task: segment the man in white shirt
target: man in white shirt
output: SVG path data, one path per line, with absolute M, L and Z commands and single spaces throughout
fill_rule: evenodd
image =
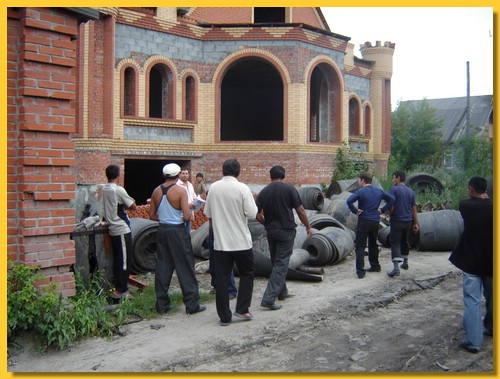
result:
M 215 260 L 216 282 L 215 288 L 216 292 L 216 305 L 221 327 L 231 324 L 232 314 L 229 305 L 229 295 L 228 290 L 233 264 L 237 266 L 240 276 L 237 300 L 234 315 L 245 320 L 251 320 L 252 316 L 249 310 L 251 304 L 255 272 L 255 267 L 252 246 L 252 238 L 248 225 L 248 219 L 255 219 L 257 212 L 257 207 L 251 191 L 249 187 L 237 179 L 240 173 L 240 163 L 235 159 L 228 159 L 223 164 L 223 178 L 213 183 L 207 196 L 204 211 L 209 220 L 213 233 Z
M 185 188 L 187 192 L 188 196 L 188 204 L 191 210 L 191 220 L 186 222 L 186 227 L 189 234 L 191 227 L 191 221 L 194 221 L 194 213 L 193 209 L 195 208 L 193 201 L 196 196 L 193 185 L 189 180 L 190 174 L 188 168 L 182 168 L 178 178 L 177 184 Z

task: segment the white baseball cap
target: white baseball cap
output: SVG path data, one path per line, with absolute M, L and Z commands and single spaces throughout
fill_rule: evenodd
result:
M 174 163 L 168 163 L 170 164 L 166 164 L 163 168 L 163 174 L 168 177 L 174 177 L 178 175 L 181 171 L 181 170 L 180 166 Z

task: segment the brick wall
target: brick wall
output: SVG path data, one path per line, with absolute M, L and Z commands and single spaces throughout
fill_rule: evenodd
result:
M 8 212 L 7 249 L 9 259 L 17 262 L 40 265 L 46 278 L 45 282 L 40 284 L 56 283 L 59 291 L 67 297 L 75 293 L 74 279 L 69 266 L 76 261 L 74 244 L 69 235 L 74 229 L 75 211 L 71 203 L 75 195 L 74 165 L 75 159 L 74 143 L 69 139 L 75 128 L 75 109 L 73 103 L 76 92 L 76 49 L 77 19 L 60 8 L 8 8 L 8 148 L 7 152 Z

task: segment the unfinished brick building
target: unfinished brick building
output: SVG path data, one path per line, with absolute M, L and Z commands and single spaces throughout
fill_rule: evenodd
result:
M 144 204 L 154 188 L 162 181 L 161 168 L 167 161 L 189 166 L 191 171 L 205 173 L 208 184 L 220 178 L 223 159 L 237 157 L 242 164 L 241 180 L 250 184 L 268 183 L 268 169 L 276 163 L 287 168 L 287 180 L 297 185 L 329 183 L 333 172 L 335 152 L 345 142 L 353 149 L 363 153 L 376 172 L 385 175 L 390 147 L 390 92 L 394 43 L 365 43 L 361 48 L 362 58 L 355 57 L 349 37 L 336 34 L 330 30 L 319 8 L 196 8 L 9 8 L 8 13 L 9 137 L 8 203 L 9 219 L 9 258 L 41 264 L 50 280 L 60 282 L 63 293 L 71 294 L 74 289 L 68 267 L 74 260 L 74 248 L 69 236 L 87 198 L 95 194 L 97 185 L 105 181 L 104 169 L 110 162 L 122 166 L 124 185 L 139 204 Z

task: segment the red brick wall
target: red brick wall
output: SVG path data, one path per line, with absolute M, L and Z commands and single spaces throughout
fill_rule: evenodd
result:
M 203 21 L 211 23 L 249 23 L 253 22 L 252 8 L 244 7 L 239 8 L 221 7 L 197 7 L 190 13 L 188 17 L 196 20 Z
M 76 18 L 60 8 L 8 8 L 8 148 L 7 152 L 8 212 L 8 257 L 17 262 L 40 265 L 48 283 L 56 283 L 60 292 L 67 297 L 75 293 L 74 277 L 68 268 L 75 262 L 75 249 L 69 233 L 74 230 L 75 211 L 70 202 L 75 197 L 75 181 L 73 167 L 75 162 L 74 145 L 69 138 L 75 129 L 75 110 L 73 103 L 76 91 L 76 42 L 73 37 L 78 35 Z

